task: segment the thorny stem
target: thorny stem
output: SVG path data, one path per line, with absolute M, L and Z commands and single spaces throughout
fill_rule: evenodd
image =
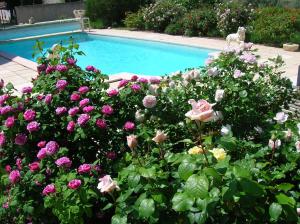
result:
M 202 141 L 202 128 L 204 125 L 204 123 L 199 123 L 201 122 L 197 120 L 195 121 L 198 128 L 199 139 L 198 140 L 198 144 L 201 145 Z M 205 148 L 204 150 L 203 148 L 203 153 L 205 158 L 208 165 L 210 165 L 209 162 L 206 152 Z

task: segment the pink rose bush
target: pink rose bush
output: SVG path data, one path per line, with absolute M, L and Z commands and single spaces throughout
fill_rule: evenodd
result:
M 212 120 L 214 116 L 213 106 L 215 105 L 209 103 L 205 100 L 199 100 L 198 102 L 192 99 L 187 102 L 192 106 L 192 110 L 191 110 L 184 115 L 192 120 L 194 120 L 203 122 L 207 122 Z

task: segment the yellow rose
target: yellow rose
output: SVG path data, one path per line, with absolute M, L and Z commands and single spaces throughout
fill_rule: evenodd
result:
M 213 153 L 213 155 L 218 161 L 223 160 L 226 158 L 226 153 L 224 149 L 222 148 L 213 148 L 215 149 L 209 151 L 212 153 Z
M 192 155 L 198 154 L 202 154 L 204 151 L 201 146 L 194 146 L 193 148 L 189 149 L 188 153 Z

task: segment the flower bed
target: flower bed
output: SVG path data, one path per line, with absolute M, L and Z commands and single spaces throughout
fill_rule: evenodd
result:
M 1 196 L 0 221 L 12 223 L 97 223 L 223 223 L 284 222 L 295 223 L 300 220 L 297 215 L 299 200 L 300 122 L 281 112 L 282 106 L 286 107 L 293 97 L 292 85 L 289 80 L 280 76 L 280 59 L 260 64 L 249 43 L 242 49 L 230 49 L 208 59 L 205 67 L 192 69 L 159 79 L 133 76 L 130 80 L 122 80 L 116 88 L 112 88 L 104 81 L 109 78 L 91 65 L 84 70 L 76 65 L 76 55 L 81 53 L 73 42 L 68 48 L 61 47 L 59 56 L 49 60 L 45 57 L 39 59 L 39 76 L 33 82 L 33 88 L 24 88 L 21 97 L 12 96 L 13 85 L 1 83 L 0 109 L 2 123 L 0 136 L 1 154 Z

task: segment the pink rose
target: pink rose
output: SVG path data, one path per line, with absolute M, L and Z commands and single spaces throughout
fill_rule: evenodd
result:
M 89 92 L 89 87 L 85 86 L 81 86 L 78 90 L 78 91 L 80 94 L 84 94 L 88 92 Z
M 108 96 L 110 97 L 117 96 L 119 93 L 118 89 L 109 89 L 106 91 Z
M 44 195 L 48 195 L 52 194 L 56 192 L 56 189 L 54 184 L 50 184 L 46 186 L 43 190 L 42 194 Z
M 96 122 L 97 127 L 99 127 L 101 129 L 106 129 L 107 127 L 106 121 L 103 119 L 97 119 Z
M 94 106 L 85 106 L 83 109 L 84 114 L 85 113 L 89 113 L 93 111 L 94 110 Z
M 116 182 L 112 180 L 111 176 L 109 175 L 105 175 L 105 176 L 99 179 L 99 183 L 97 187 L 100 191 L 102 193 L 109 193 L 115 190 L 120 190 L 120 189 Z
M 39 162 L 34 162 L 28 165 L 31 172 L 34 172 L 39 170 L 40 169 L 40 165 Z
M 128 136 L 127 137 L 127 144 L 130 149 L 132 149 L 136 148 L 138 144 L 137 137 L 138 136 L 132 135 Z
M 64 90 L 68 84 L 69 83 L 65 80 L 58 80 L 56 84 L 56 88 L 60 91 Z
M 12 171 L 11 171 L 9 175 L 9 179 L 12 184 L 14 184 L 20 181 L 21 175 L 20 177 L 20 172 L 18 170 L 14 170 Z
M 133 92 L 136 92 L 140 91 L 141 87 L 139 84 L 133 84 L 129 87 L 131 88 Z
M 61 167 L 70 168 L 72 164 L 72 161 L 67 157 L 62 157 L 58 159 L 55 161 L 55 164 L 59 167 Z
M 164 142 L 167 138 L 167 135 L 162 131 L 158 130 L 156 133 L 156 135 L 152 140 L 158 144 L 160 144 Z
M 48 94 L 46 95 L 44 101 L 46 105 L 47 103 L 47 105 L 51 103 L 52 99 L 52 94 Z
M 214 112 L 212 108 L 213 106 L 213 104 L 209 104 L 206 100 L 199 100 L 197 103 L 196 101 L 192 99 L 193 100 L 189 100 L 189 104 L 193 105 L 192 106 L 192 110 L 191 110 L 184 115 L 192 120 L 196 120 L 200 121 L 205 122 L 211 121 L 214 117 Z
M 23 145 L 27 142 L 27 135 L 26 135 L 22 133 L 18 134 L 17 133 L 15 140 L 15 144 L 22 146 Z
M 16 164 L 19 170 L 22 170 L 22 159 L 18 158 L 17 157 Z
M 81 185 L 81 180 L 77 179 L 73 179 L 75 180 L 71 180 L 68 184 L 68 187 L 71 189 L 75 190 L 79 188 Z
M 87 98 L 84 99 L 79 102 L 79 106 L 81 107 L 85 107 L 86 106 L 90 103 L 90 100 Z
M 73 101 L 79 101 L 81 97 L 78 93 L 73 93 L 72 95 L 71 93 L 70 100 Z
M 56 66 L 56 70 L 60 72 L 64 72 L 68 71 L 68 67 L 66 65 L 60 64 Z
M 124 126 L 124 129 L 127 131 L 133 131 L 135 128 L 135 124 L 133 122 L 127 121 Z
M 4 94 L 0 96 L 0 105 L 4 104 L 9 98 L 10 96 L 8 94 Z
M 67 61 L 68 65 L 74 66 L 76 64 L 77 60 L 73 58 L 67 58 L 66 63 Z
M 27 130 L 31 133 L 39 130 L 40 128 L 40 124 L 38 122 L 34 121 L 30 122 L 27 126 Z
M 6 138 L 4 133 L 2 131 L 0 134 L 0 147 L 3 147 L 6 141 Z
M 32 92 L 32 87 L 25 87 L 23 88 L 22 89 L 22 93 L 24 94 L 28 94 Z
M 91 65 L 89 65 L 86 67 L 86 71 L 94 71 L 95 69 L 95 67 Z
M 36 112 L 33 110 L 30 109 L 25 111 L 23 116 L 26 121 L 30 121 L 34 120 L 36 116 Z
M 41 141 L 36 145 L 40 148 L 46 147 L 45 146 L 47 142 L 45 141 Z
M 57 115 L 61 115 L 67 112 L 67 108 L 65 107 L 57 107 L 55 111 Z
M 134 75 L 131 77 L 131 81 L 135 82 L 136 81 L 138 80 L 138 76 Z
M 3 115 L 4 115 L 12 111 L 12 107 L 8 105 L 3 107 L 2 107 L 0 112 L 2 116 Z
M 148 108 L 152 108 L 156 106 L 157 102 L 156 97 L 152 95 L 148 95 L 144 97 L 143 102 L 144 107 Z
M 297 152 L 300 152 L 300 141 L 297 141 L 295 144 L 295 146 L 297 150 Z
M 124 79 L 120 81 L 118 85 L 118 88 L 121 88 L 127 85 L 129 82 L 130 81 Z
M 78 171 L 79 174 L 88 173 L 91 171 L 91 165 L 89 164 L 83 164 L 79 166 Z
M 69 132 L 73 132 L 75 129 L 76 123 L 74 121 L 70 121 L 67 126 L 67 131 Z
M 46 147 L 45 147 L 47 151 L 47 155 L 54 155 L 59 149 L 59 144 L 58 146 L 57 142 L 53 141 L 49 141 L 46 145 Z
M 138 79 L 138 82 L 143 83 L 148 83 L 148 79 L 144 78 L 143 79 L 142 77 Z
M 5 167 L 5 171 L 8 173 L 12 172 L 11 171 L 11 166 L 10 165 L 6 165 Z
M 115 160 L 117 158 L 117 154 L 115 152 L 111 151 L 109 152 L 107 152 L 106 157 L 111 160 Z
M 45 158 L 47 156 L 47 152 L 46 148 L 41 148 L 43 149 L 40 149 L 37 155 L 37 158 L 41 160 Z
M 10 116 L 12 117 L 8 117 L 5 122 L 5 126 L 8 128 L 10 128 L 14 126 L 15 120 L 14 116 Z
M 151 77 L 150 79 L 150 83 L 153 84 L 159 84 L 161 81 L 161 79 L 156 77 Z
M 113 114 L 114 110 L 113 109 L 110 105 L 105 105 L 101 108 L 103 109 L 101 110 L 103 114 L 108 115 L 109 115 Z
M 46 69 L 46 74 L 49 74 L 55 71 L 56 70 L 56 66 L 48 65 L 48 67 Z
M 86 125 L 90 119 L 90 115 L 86 114 L 81 114 L 77 120 L 78 125 L 81 126 L 81 127 Z
M 80 111 L 79 107 L 75 107 L 70 109 L 69 109 L 68 113 L 70 116 L 74 116 Z

